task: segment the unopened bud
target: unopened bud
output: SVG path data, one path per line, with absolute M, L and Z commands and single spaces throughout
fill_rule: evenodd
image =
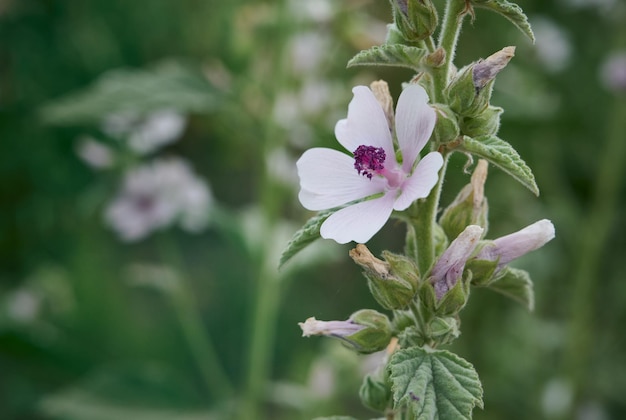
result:
M 369 408 L 376 411 L 383 412 L 389 407 L 392 395 L 391 388 L 391 384 L 388 377 L 387 369 L 379 369 L 378 371 L 366 376 L 359 390 L 359 395 L 363 404 Z
M 456 115 L 447 105 L 441 104 L 432 104 L 431 107 L 435 110 L 437 118 L 432 138 L 436 143 L 441 144 L 451 142 L 458 138 L 460 130 Z
M 390 93 L 388 85 L 386 81 L 382 80 L 378 80 L 371 83 L 370 88 L 379 104 L 380 104 L 383 110 L 387 120 L 390 131 L 391 132 L 395 126 L 394 117 L 394 112 L 393 99 Z
M 486 160 L 480 159 L 471 177 L 471 181 L 461 190 L 455 199 L 444 211 L 439 222 L 444 230 L 448 238 L 452 239 L 458 237 L 465 228 L 470 225 L 477 225 L 484 229 L 483 234 L 485 233 L 488 226 L 488 205 L 487 200 L 484 194 L 484 187 L 487 175 L 488 168 L 488 164 Z
M 380 305 L 387 309 L 400 309 L 406 307 L 415 295 L 419 279 L 417 267 L 411 260 L 405 257 L 386 252 L 384 255 L 386 261 L 380 260 L 373 255 L 366 246 L 362 244 L 358 244 L 356 248 L 350 251 L 351 258 L 358 264 L 366 270 L 363 273 L 368 281 L 368 285 L 373 296 Z
M 446 315 L 451 314 L 460 309 L 464 306 L 467 296 L 465 287 L 461 281 L 466 262 L 474 251 L 483 232 L 483 228 L 475 225 L 470 225 L 452 242 L 448 248 L 439 258 L 433 267 L 430 276 L 430 281 L 434 290 L 437 301 L 437 312 Z
M 491 105 L 480 114 L 474 117 L 466 117 L 461 120 L 461 131 L 464 135 L 475 138 L 483 136 L 489 136 L 496 135 L 500 126 L 500 116 L 503 112 L 503 108 L 492 106 Z
M 323 335 L 341 340 L 344 345 L 360 353 L 371 353 L 382 350 L 386 347 L 391 338 L 391 325 L 387 316 L 376 311 L 366 309 L 358 311 L 351 315 L 349 319 L 345 321 L 318 321 L 313 317 L 309 318 L 303 323 L 299 323 L 304 336 L 308 337 L 312 335 Z
M 439 344 L 446 344 L 451 342 L 460 335 L 459 324 L 458 320 L 456 318 L 448 316 L 449 317 L 436 317 L 429 323 L 429 332 L 430 338 L 434 340 Z
M 457 113 L 465 117 L 476 117 L 487 109 L 491 96 L 495 77 L 508 63 L 514 55 L 515 47 L 506 47 L 485 59 L 469 65 L 460 70 L 445 91 L 451 109 Z
M 438 15 L 435 7 L 431 0 L 391 0 L 395 24 L 406 41 L 415 42 L 422 40 L 433 34 L 438 24 Z

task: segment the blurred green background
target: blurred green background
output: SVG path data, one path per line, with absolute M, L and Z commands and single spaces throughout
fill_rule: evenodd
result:
M 276 271 L 277 254 L 310 215 L 298 203 L 294 162 L 305 149 L 319 145 L 334 147 L 333 124 L 345 115 L 353 86 L 385 78 L 396 96 L 409 71 L 372 68 L 345 69 L 345 64 L 357 51 L 383 42 L 391 15 L 388 2 L 367 0 L 220 1 L 181 0 L 107 1 L 0 0 L 0 419 L 218 419 L 227 418 L 308 419 L 319 415 L 348 414 L 367 419 L 377 416 L 359 405 L 358 387 L 373 358 L 355 356 L 326 339 L 302 339 L 297 323 L 312 315 L 320 319 L 344 319 L 362 307 L 377 308 L 357 268 L 347 257 L 348 248 L 320 240 L 311 251 L 298 256 L 281 272 Z M 459 67 L 511 44 L 518 46 L 515 59 L 498 77 L 492 103 L 505 109 L 499 136 L 513 144 L 534 171 L 542 194 L 538 199 L 493 167 L 487 182 L 492 239 L 546 217 L 554 221 L 558 237 L 545 247 L 517 262 L 535 280 L 536 306 L 534 313 L 490 291 L 476 290 L 462 316 L 462 334 L 452 349 L 474 364 L 485 386 L 485 410 L 475 410 L 475 419 L 626 419 L 626 292 L 625 191 L 626 141 L 626 64 L 612 68 L 622 85 L 606 80 L 606 59 L 626 48 L 626 6 L 622 0 L 520 1 L 537 34 L 535 46 L 502 17 L 478 9 L 474 23 L 466 21 L 455 62 Z M 122 240 L 105 215 L 131 169 L 175 156 L 186 161 L 194 175 L 209 184 L 212 198 L 207 223 L 191 231 L 171 222 L 135 241 Z M 128 146 L 128 135 L 106 127 L 108 117 L 130 112 L 142 116 L 166 109 L 185 119 L 177 139 L 145 153 Z M 464 156 L 454 156 L 444 188 L 443 204 L 449 203 L 468 180 Z M 391 221 L 371 244 L 372 251 L 401 250 L 403 230 Z M 83 145 L 103 145 L 110 164 L 90 164 Z

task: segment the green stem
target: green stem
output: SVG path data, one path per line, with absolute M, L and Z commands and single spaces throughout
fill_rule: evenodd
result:
M 435 249 L 434 226 L 436 222 L 436 217 L 439 204 L 440 196 L 448 161 L 448 153 L 443 153 L 444 162 L 439 174 L 439 178 L 437 183 L 425 200 L 418 201 L 413 207 L 413 211 L 411 217 L 411 223 L 415 230 L 417 250 L 417 264 L 421 276 L 425 275 L 434 262 L 435 256 Z
M 233 390 L 229 379 L 221 364 L 205 326 L 192 290 L 183 271 L 184 264 L 176 246 L 171 241 L 171 236 L 166 237 L 162 236 L 160 240 L 160 250 L 162 258 L 180 274 L 178 288 L 170 295 L 173 308 L 178 319 L 184 336 L 209 393 L 213 396 L 216 401 L 223 401 L 232 396 Z
M 445 64 L 434 73 L 435 92 L 443 92 L 448 83 L 452 67 L 454 57 L 463 19 L 467 12 L 466 0 L 448 0 L 444 14 L 443 22 L 439 38 L 439 47 L 443 48 L 446 54 L 445 60 Z

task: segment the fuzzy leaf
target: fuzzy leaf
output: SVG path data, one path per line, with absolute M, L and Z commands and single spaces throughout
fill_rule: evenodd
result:
M 531 312 L 534 308 L 534 294 L 533 283 L 528 272 L 523 270 L 507 267 L 505 269 L 504 275 L 488 285 L 489 288 L 497 292 L 509 297 L 525 306 Z
M 360 52 L 349 61 L 347 67 L 362 65 L 377 65 L 388 66 L 407 67 L 413 69 L 420 69 L 426 67 L 423 63 L 424 59 L 428 56 L 428 51 L 417 47 L 408 46 L 400 44 L 386 44 L 379 46 L 375 46 L 369 49 Z
M 447 351 L 439 350 L 427 350 L 416 347 L 399 350 L 392 355 L 388 364 L 395 408 L 407 407 L 412 419 L 421 420 L 431 419 L 448 420 L 471 419 L 472 411 L 475 406 L 482 408 L 483 404 L 482 398 L 483 392 L 478 375 L 471 364 L 458 356 Z
M 185 113 L 198 112 L 196 113 L 209 112 L 217 108 L 220 94 L 202 74 L 199 69 L 173 61 L 167 61 L 146 69 L 117 69 L 106 72 L 85 89 L 67 94 L 44 105 L 39 113 L 45 122 L 60 125 L 100 123 L 104 117 L 117 113 L 131 113 L 141 115 L 161 109 L 171 109 Z
M 521 8 L 517 4 L 504 0 L 489 0 L 485 1 L 476 1 L 474 4 L 475 7 L 491 10 L 503 16 L 511 22 L 534 43 L 535 39 L 531 26 L 526 15 Z
M 465 136 L 459 147 L 460 150 L 467 152 L 487 160 L 507 173 L 538 196 L 539 192 L 534 176 L 531 170 L 511 145 L 507 142 L 495 136 L 483 136 L 475 139 Z
M 330 210 L 324 211 L 309 219 L 301 229 L 297 231 L 287 245 L 280 258 L 279 265 L 279 269 L 295 255 L 320 237 L 320 228 L 322 224 L 335 210 Z

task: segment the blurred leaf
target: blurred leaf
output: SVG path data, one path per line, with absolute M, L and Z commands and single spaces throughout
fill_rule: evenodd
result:
M 462 358 L 447 351 L 427 351 L 418 347 L 397 350 L 390 359 L 388 367 L 392 384 L 393 397 L 396 409 L 406 405 L 416 420 L 434 419 L 445 420 L 471 419 L 472 411 L 475 406 L 483 407 L 482 397 L 483 393 L 479 378 L 473 366 Z
M 106 116 L 117 113 L 132 112 L 140 115 L 161 109 L 173 109 L 184 113 L 195 112 L 207 112 L 217 108 L 219 100 L 219 93 L 197 69 L 172 61 L 161 63 L 151 69 L 119 69 L 106 72 L 90 86 L 83 90 L 69 94 L 45 105 L 40 111 L 42 119 L 49 123 L 61 125 L 92 123 L 98 123 Z
M 531 26 L 526 15 L 521 8 L 517 4 L 509 2 L 505 0 L 488 0 L 486 1 L 478 1 L 474 3 L 475 7 L 491 10 L 501 15 L 510 21 L 534 43 L 535 39 Z
M 425 67 L 423 61 L 428 55 L 428 51 L 417 47 L 408 46 L 400 44 L 384 44 L 386 45 L 376 46 L 358 53 L 348 62 L 347 67 L 363 65 L 375 65 L 390 66 L 407 67 L 413 69 L 419 69 Z
M 280 258 L 279 267 L 280 268 L 296 254 L 320 237 L 320 228 L 322 224 L 335 210 L 328 210 L 319 213 L 315 216 L 309 219 L 301 229 L 297 231 L 287 245 Z
M 507 142 L 495 136 L 489 136 L 479 137 L 475 139 L 465 136 L 458 149 L 467 152 L 485 159 L 501 169 L 510 175 L 531 191 L 538 196 L 539 192 L 534 176 L 531 170 L 521 158 L 515 149 Z
M 488 285 L 489 288 L 510 298 L 522 304 L 531 312 L 534 308 L 534 295 L 533 284 L 531 279 L 529 273 L 524 270 L 508 267 L 506 267 L 504 275 Z
M 312 420 L 357 420 L 356 418 L 348 416 L 330 416 L 328 417 L 317 417 Z
M 40 405 L 40 411 L 53 418 L 67 420 L 99 420 L 122 419 L 147 420 L 186 420 L 217 419 L 222 417 L 198 407 L 202 407 L 202 399 L 190 384 L 178 375 L 162 366 L 141 366 L 123 367 L 116 366 L 100 370 L 74 386 L 44 398 Z

